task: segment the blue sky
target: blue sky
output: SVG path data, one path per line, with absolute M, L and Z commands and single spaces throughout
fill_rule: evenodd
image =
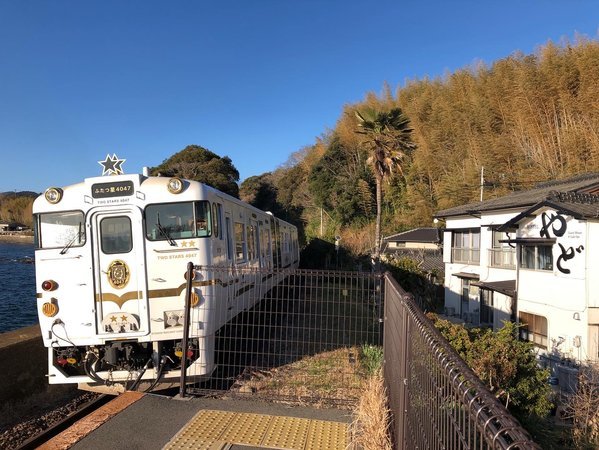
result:
M 368 2 L 350 0 L 154 1 L 100 1 L 0 0 L 0 192 L 18 190 L 42 191 L 49 186 L 65 186 L 102 173 L 102 167 L 96 162 L 113 153 L 126 160 L 123 166 L 126 173 L 140 173 L 143 166 L 154 166 L 191 143 L 201 145 L 220 155 L 230 157 L 243 179 L 276 169 L 295 152 L 335 125 L 344 104 L 358 102 L 370 91 L 380 92 L 385 81 L 394 89 L 410 79 L 439 76 L 481 60 L 489 64 L 516 51 L 530 53 L 550 39 L 573 38 L 578 33 L 597 40 L 599 27 L 599 2 L 595 0 L 414 1 Z

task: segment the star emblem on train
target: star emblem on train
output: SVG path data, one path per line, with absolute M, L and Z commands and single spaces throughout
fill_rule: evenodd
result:
M 103 171 L 102 176 L 107 175 L 121 175 L 124 173 L 122 168 L 122 164 L 127 160 L 125 159 L 119 159 L 116 154 L 113 153 L 111 157 L 110 154 L 106 154 L 106 159 L 102 161 L 98 161 L 99 164 L 103 166 Z

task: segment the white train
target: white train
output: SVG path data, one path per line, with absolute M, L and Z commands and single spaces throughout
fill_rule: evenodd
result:
M 48 375 L 50 384 L 77 383 L 81 389 L 114 392 L 144 386 L 154 388 L 158 379 L 162 387 L 177 383 L 181 375 L 181 361 L 185 349 L 195 356 L 186 373 L 195 380 L 210 376 L 215 367 L 214 356 L 215 332 L 234 316 L 260 299 L 261 294 L 248 296 L 248 292 L 262 288 L 239 274 L 241 269 L 252 268 L 272 271 L 284 268 L 297 268 L 299 261 L 297 230 L 294 226 L 204 184 L 177 178 L 124 175 L 118 170 L 117 175 L 84 179 L 82 183 L 62 188 L 50 188 L 33 203 L 35 226 L 37 301 L 42 336 L 48 351 Z M 187 292 L 185 274 L 189 262 L 201 267 L 222 267 L 217 276 L 208 269 L 194 274 L 191 293 L 192 305 L 190 340 L 194 348 L 182 349 L 184 303 Z

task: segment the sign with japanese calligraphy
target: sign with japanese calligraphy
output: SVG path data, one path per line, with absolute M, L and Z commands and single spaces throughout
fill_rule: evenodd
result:
M 558 273 L 576 278 L 584 277 L 585 261 L 585 251 L 586 227 L 585 223 L 563 213 L 550 209 L 545 209 L 537 215 L 522 223 L 518 232 L 518 237 L 523 238 L 554 239 L 555 243 L 552 247 L 552 261 Z
M 101 183 L 97 183 L 92 185 L 92 197 L 96 198 L 121 197 L 133 195 L 134 191 L 134 186 L 132 181 L 114 181 L 116 182 Z

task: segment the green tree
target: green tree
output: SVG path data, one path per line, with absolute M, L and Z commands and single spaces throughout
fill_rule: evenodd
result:
M 539 368 L 532 343 L 528 341 L 522 341 L 517 336 L 517 325 L 511 322 L 505 322 L 503 327 L 495 332 L 486 329 L 477 339 L 473 340 L 468 359 L 469 364 L 478 375 L 489 387 L 511 410 L 519 415 L 532 415 L 543 417 L 548 414 L 552 406 L 549 398 L 551 390 L 546 380 L 549 375 L 548 371 Z
M 551 389 L 546 381 L 549 376 L 549 371 L 538 366 L 532 342 L 519 340 L 517 332 L 517 325 L 511 322 L 505 322 L 503 327 L 496 331 L 478 328 L 468 329 L 461 325 L 434 318 L 436 327 L 476 374 L 513 414 L 522 419 L 547 416 L 552 406 L 550 399 Z
M 280 208 L 277 202 L 277 190 L 272 181 L 272 176 L 269 172 L 264 174 L 250 177 L 243 181 L 240 187 L 240 199 L 262 210 L 271 212 L 276 215 L 278 215 Z
M 311 194 L 317 207 L 324 208 L 332 218 L 342 224 L 347 225 L 363 218 L 372 218 L 373 193 L 371 189 L 372 179 L 364 164 L 364 157 L 355 151 L 344 147 L 337 138 L 333 137 L 323 156 L 312 168 L 308 178 L 309 188 Z
M 152 175 L 175 176 L 204 183 L 235 197 L 239 198 L 239 187 L 237 183 L 239 180 L 239 173 L 233 164 L 230 158 L 226 156 L 222 158 L 216 154 L 200 146 L 194 145 L 190 145 L 164 161 L 158 166 L 151 169 Z
M 397 169 L 403 176 L 402 160 L 407 158 L 415 146 L 411 136 L 412 130 L 409 119 L 405 116 L 400 108 L 393 108 L 388 111 L 367 108 L 362 111 L 356 110 L 355 114 L 358 120 L 358 128 L 357 133 L 364 135 L 363 145 L 367 148 L 369 155 L 367 161 L 373 172 L 376 184 L 376 218 L 374 259 L 378 263 L 380 255 L 381 233 L 382 189 L 382 183 Z

